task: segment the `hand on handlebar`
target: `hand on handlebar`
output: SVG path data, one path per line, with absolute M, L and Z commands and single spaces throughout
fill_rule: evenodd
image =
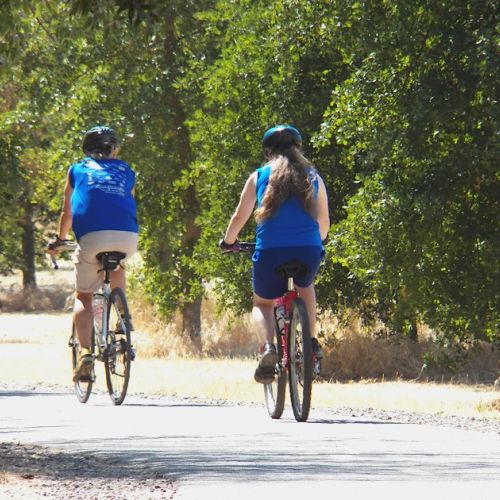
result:
M 233 244 L 229 244 L 224 241 L 224 239 L 221 239 L 218 245 L 220 249 L 221 249 L 223 253 L 229 253 L 233 252 L 236 253 L 240 251 L 240 245 L 238 240 L 236 240 Z
M 76 246 L 76 242 L 66 239 L 67 240 L 60 239 L 58 235 L 57 235 L 50 239 L 47 245 L 47 253 L 53 255 L 57 252 L 67 250 L 73 250 Z
M 61 251 L 68 250 L 75 250 L 77 243 L 71 240 L 66 240 L 60 239 L 58 235 L 57 235 L 50 239 L 47 245 L 47 252 L 49 256 L 52 267 L 57 270 L 59 267 L 56 258 L 56 254 Z

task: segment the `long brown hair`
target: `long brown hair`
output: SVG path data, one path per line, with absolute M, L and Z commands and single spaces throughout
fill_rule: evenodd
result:
M 266 219 L 274 215 L 282 203 L 291 197 L 296 196 L 302 203 L 306 211 L 315 219 L 317 212 L 317 207 L 316 200 L 314 196 L 314 189 L 310 173 L 312 168 L 310 161 L 305 158 L 297 146 L 291 145 L 288 147 L 271 153 L 272 158 L 269 164 L 271 168 L 271 172 L 266 190 L 260 206 L 255 212 L 255 216 L 257 223 L 261 223 Z

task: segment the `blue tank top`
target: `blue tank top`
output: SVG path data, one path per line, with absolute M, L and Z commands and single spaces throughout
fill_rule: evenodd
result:
M 269 248 L 303 246 L 322 246 L 318 222 L 310 216 L 299 199 L 294 196 L 283 202 L 274 215 L 256 226 L 256 248 L 261 250 Z M 257 169 L 257 180 L 256 187 L 257 207 L 261 206 L 265 191 L 268 185 L 271 169 L 269 164 Z M 317 173 L 312 167 L 309 174 L 313 185 L 315 198 L 317 198 L 318 188 Z
M 72 165 L 69 170 L 69 180 L 73 191 L 71 199 L 73 222 L 73 230 L 77 239 L 90 232 L 105 230 L 112 230 L 138 232 L 135 200 L 131 192 L 135 184 L 135 173 L 124 161 L 117 159 L 94 159 L 87 157 L 81 161 Z

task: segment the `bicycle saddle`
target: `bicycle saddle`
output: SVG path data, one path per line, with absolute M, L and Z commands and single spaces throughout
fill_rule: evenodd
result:
M 310 270 L 308 265 L 305 264 L 298 261 L 293 261 L 284 264 L 276 268 L 276 273 L 286 278 L 293 277 L 300 277 L 304 276 L 309 273 Z
M 126 256 L 126 254 L 122 252 L 117 252 L 113 251 L 111 252 L 101 252 L 96 255 L 97 260 L 102 264 L 104 270 L 108 271 L 112 271 L 116 269 L 116 268 L 120 263 Z

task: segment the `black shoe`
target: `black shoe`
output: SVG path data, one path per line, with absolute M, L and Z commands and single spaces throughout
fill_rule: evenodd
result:
M 255 371 L 254 378 L 256 382 L 264 384 L 268 384 L 273 382 L 275 375 L 275 368 L 278 361 L 278 357 L 275 346 L 269 342 L 264 345 L 264 349 L 257 368 Z
M 317 338 L 313 337 L 311 340 L 312 347 L 312 351 L 314 355 L 317 360 L 321 360 L 323 357 L 323 352 Z

